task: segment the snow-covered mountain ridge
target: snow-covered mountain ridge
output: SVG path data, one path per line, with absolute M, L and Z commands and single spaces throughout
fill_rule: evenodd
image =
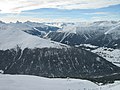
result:
M 49 40 L 43 39 L 39 37 L 31 35 L 27 33 L 26 33 L 19 28 L 13 28 L 11 27 L 10 29 L 9 25 L 6 29 L 0 30 L 0 49 L 3 50 L 15 48 L 17 46 L 21 47 L 23 49 L 28 47 L 29 48 L 44 48 L 46 47 L 51 48 L 49 47 L 54 48 L 58 48 L 67 47 L 67 45 L 65 45 Z M 28 29 L 30 28 L 21 27 L 24 29 Z

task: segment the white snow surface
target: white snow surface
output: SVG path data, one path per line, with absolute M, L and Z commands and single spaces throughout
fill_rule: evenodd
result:
M 76 79 L 70 79 L 72 78 L 66 79 L 68 78 L 64 79 L 59 78 L 54 79 L 56 78 L 53 79 L 40 77 L 36 76 L 24 75 L 8 75 L 0 74 L 0 90 L 119 90 L 120 86 L 120 81 L 116 81 L 116 82 L 112 84 L 102 85 L 104 86 L 99 86 L 96 84 L 92 82 L 86 80 Z
M 3 50 L 15 48 L 17 46 L 21 47 L 21 49 L 28 48 L 26 47 L 31 48 L 46 48 L 44 47 L 51 48 L 49 47 L 54 48 L 63 48 L 65 45 L 65 47 L 68 45 L 66 45 L 52 41 L 40 38 L 36 36 L 32 35 L 29 34 L 24 32 L 24 31 L 17 29 L 13 30 L 15 29 L 9 29 L 11 28 L 7 29 L 0 30 L 0 50 Z
M 77 46 L 83 46 L 93 48 L 97 48 L 98 46 L 93 45 L 89 44 L 81 44 Z

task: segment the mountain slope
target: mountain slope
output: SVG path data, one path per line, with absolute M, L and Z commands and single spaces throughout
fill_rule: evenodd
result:
M 9 29 L 11 30 L 0 30 L 0 49 L 4 50 L 9 49 L 15 48 L 17 46 L 21 47 L 23 49 L 28 47 L 29 48 L 37 48 L 50 47 L 48 48 L 52 47 L 57 48 L 62 48 L 62 46 L 66 46 L 67 45 L 63 45 L 59 43 L 52 41 L 43 39 L 36 36 L 31 35 L 26 33 L 21 30 L 18 29 L 17 31 L 15 27 L 15 30 Z
M 50 31 L 55 31 L 59 29 L 58 27 L 48 26 L 42 23 L 31 22 L 29 21 L 23 23 L 18 21 L 15 23 L 5 23 L 1 21 L 0 24 L 0 30 L 23 30 L 23 31 L 36 36 L 42 37 L 47 33 Z

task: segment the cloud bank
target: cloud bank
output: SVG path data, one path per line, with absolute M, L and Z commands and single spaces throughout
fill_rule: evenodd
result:
M 50 8 L 65 9 L 70 9 L 68 10 L 75 9 L 93 9 L 107 7 L 111 5 L 115 5 L 120 4 L 120 0 L 0 0 L 0 13 L 19 13 L 26 10 L 30 10 L 42 8 Z

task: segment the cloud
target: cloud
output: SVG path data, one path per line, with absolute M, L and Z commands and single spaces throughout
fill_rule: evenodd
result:
M 113 13 L 107 12 L 93 12 L 91 13 L 83 13 L 86 15 L 106 15 L 111 14 Z
M 40 18 L 35 17 L 25 16 L 21 16 L 17 15 L 17 16 L 12 14 L 11 15 L 0 17 L 0 20 L 8 23 L 10 22 L 14 22 L 18 21 L 23 22 L 29 21 L 36 22 L 79 22 L 83 21 L 81 22 L 88 21 L 86 19 L 82 18 L 69 18 L 71 17 L 65 18 L 42 18 L 38 17 Z
M 100 16 L 102 17 L 95 16 L 91 17 L 91 21 L 109 21 L 107 20 L 111 21 L 111 20 L 115 21 L 113 20 L 118 21 L 120 20 L 119 15 L 108 15 L 106 16 Z
M 107 7 L 111 5 L 113 5 L 120 4 L 120 0 L 0 0 L 0 10 L 1 10 L 0 12 L 3 13 L 20 13 L 21 11 L 30 10 L 41 8 L 50 8 L 65 9 L 94 9 L 98 8 Z
M 0 20 L 4 21 L 5 22 L 14 22 L 19 21 L 23 22 L 27 21 L 38 22 L 88 22 L 99 21 L 103 20 L 104 21 L 108 20 L 106 21 L 111 20 L 118 20 L 116 21 L 120 20 L 119 14 L 114 14 L 116 13 L 111 14 L 107 15 L 109 14 L 105 15 L 101 15 L 103 16 L 99 15 L 101 16 L 95 15 L 101 13 L 101 14 L 105 14 L 101 12 L 97 12 L 95 13 L 89 17 L 87 15 L 87 19 L 85 15 L 85 18 L 84 16 L 82 17 L 72 18 L 74 17 L 57 17 L 53 16 L 54 18 L 49 17 L 51 16 L 47 17 L 32 17 L 31 15 L 29 16 L 22 16 L 19 14 L 2 14 L 2 16 L 0 16 Z

